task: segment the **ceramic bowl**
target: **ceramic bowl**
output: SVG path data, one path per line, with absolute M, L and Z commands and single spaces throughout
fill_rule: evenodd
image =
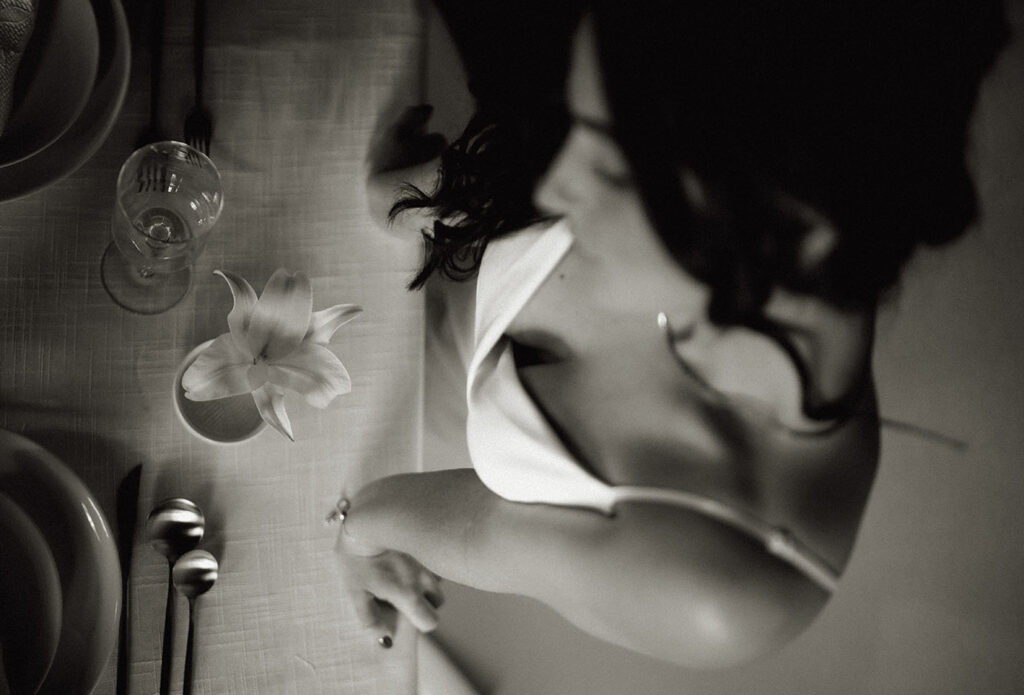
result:
M 130 37 L 127 19 L 120 0 L 91 0 L 90 4 L 99 33 L 100 52 L 97 74 L 84 108 L 67 130 L 51 143 L 34 154 L 6 166 L 0 166 L 0 201 L 12 200 L 35 192 L 74 172 L 93 156 L 109 135 L 123 104 L 130 74 Z
M 76 475 L 54 456 L 27 438 L 0 430 L 0 490 L 22 509 L 39 531 L 51 553 L 58 573 L 62 598 L 62 612 L 60 636 L 53 662 L 38 692 L 42 695 L 88 694 L 94 688 L 116 644 L 121 603 L 121 573 L 116 543 L 106 519 L 90 492 Z
M 5 167 L 27 159 L 52 143 L 68 130 L 82 112 L 94 88 L 99 60 L 100 42 L 97 21 L 90 0 L 39 0 L 35 25 L 24 54 L 19 64 L 14 84 L 14 99 L 10 116 L 0 137 L 0 167 Z
M 173 394 L 175 411 L 181 423 L 195 437 L 209 444 L 237 444 L 245 442 L 256 436 L 266 428 L 267 424 L 262 418 L 251 395 L 245 394 L 204 402 L 191 401 L 186 396 L 181 384 L 181 377 L 201 351 L 212 344 L 213 340 L 209 340 L 195 347 L 180 364 L 174 379 Z

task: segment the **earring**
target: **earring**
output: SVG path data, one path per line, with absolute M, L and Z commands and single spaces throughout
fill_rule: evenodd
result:
M 674 360 L 688 373 L 692 373 L 692 369 L 680 356 L 677 351 L 676 346 L 677 342 L 685 340 L 693 334 L 693 329 L 692 324 L 681 330 L 678 330 L 674 328 L 665 312 L 658 312 L 656 319 L 658 327 L 663 333 L 669 351 Z
M 677 344 L 693 337 L 696 331 L 695 323 L 691 323 L 684 328 L 680 329 L 673 327 L 666 313 L 660 311 L 657 316 L 657 325 L 664 335 L 669 353 L 679 368 L 683 371 L 695 382 L 702 387 L 706 397 L 714 399 L 720 398 L 720 394 L 713 388 L 701 374 L 697 372 L 691 364 L 680 355 L 677 349 Z
M 670 320 L 665 312 L 659 312 L 656 317 L 657 325 L 664 335 L 671 351 L 675 354 L 675 344 L 680 341 L 686 340 L 692 336 L 694 332 L 694 327 L 692 322 L 680 330 L 671 325 Z

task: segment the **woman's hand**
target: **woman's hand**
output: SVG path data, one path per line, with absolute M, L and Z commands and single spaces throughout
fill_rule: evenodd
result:
M 362 623 L 389 638 L 393 631 L 392 610 L 402 613 L 420 632 L 434 631 L 438 624 L 437 610 L 444 601 L 440 585 L 440 578 L 406 553 L 365 545 L 352 538 L 341 526 L 335 548 L 344 590 Z
M 448 144 L 443 134 L 426 132 L 426 126 L 433 112 L 433 106 L 428 103 L 406 108 L 394 123 L 385 128 L 369 151 L 368 160 L 371 179 L 386 173 L 404 170 L 431 161 L 441 154 Z

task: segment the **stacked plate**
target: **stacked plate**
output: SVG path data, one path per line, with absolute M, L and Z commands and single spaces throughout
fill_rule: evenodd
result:
M 130 65 L 130 38 L 124 10 L 119 0 L 38 0 L 36 23 L 16 74 L 12 112 L 0 138 L 0 202 L 20 197 L 40 189 L 73 172 L 90 158 L 106 139 L 120 110 L 127 89 Z
M 0 634 L 0 678 L 5 678 L 11 692 L 51 695 L 90 694 L 111 655 L 116 642 L 121 600 L 121 574 L 115 541 L 104 516 L 86 487 L 66 466 L 41 447 L 18 435 L 0 430 Z

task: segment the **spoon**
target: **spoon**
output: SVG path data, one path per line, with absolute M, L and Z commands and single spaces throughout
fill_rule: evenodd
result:
M 159 695 L 168 695 L 170 690 L 170 673 L 173 645 L 173 612 L 174 602 L 173 569 L 174 563 L 186 552 L 196 547 L 204 534 L 205 518 L 198 506 L 185 498 L 172 498 L 159 503 L 150 513 L 146 523 L 146 533 L 152 547 L 168 559 L 168 575 Z
M 193 682 L 194 620 L 196 598 L 211 589 L 218 576 L 218 562 L 214 556 L 204 550 L 192 550 L 182 555 L 174 565 L 172 573 L 173 584 L 189 601 L 189 622 L 184 673 L 183 695 L 191 695 Z

